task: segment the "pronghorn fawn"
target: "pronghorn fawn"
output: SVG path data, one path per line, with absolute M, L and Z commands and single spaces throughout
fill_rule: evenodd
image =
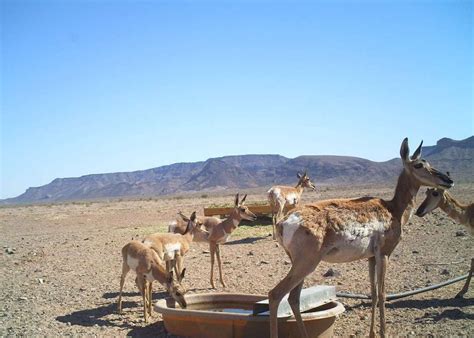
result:
M 276 228 L 278 241 L 284 248 L 292 263 L 290 271 L 269 293 L 270 323 L 271 338 L 276 338 L 278 334 L 277 309 L 283 297 L 289 292 L 288 301 L 294 314 L 302 337 L 308 337 L 300 312 L 300 294 L 305 277 L 315 270 L 320 262 L 341 263 L 364 259 L 368 259 L 371 288 L 372 310 L 370 336 L 375 336 L 375 313 L 378 299 L 380 315 L 380 334 L 385 337 L 385 277 L 388 259 L 401 238 L 403 225 L 408 221 L 414 208 L 415 198 L 420 186 L 450 188 L 454 183 L 448 176 L 435 169 L 427 162 L 421 158 L 421 144 L 410 158 L 407 138 L 401 144 L 400 154 L 403 164 L 403 169 L 399 177 L 394 196 L 391 200 L 368 197 L 353 199 L 332 199 L 297 207 L 277 223 Z
M 196 226 L 204 231 L 196 231 L 193 238 L 193 242 L 208 242 L 208 234 L 212 228 L 221 222 L 222 220 L 216 217 L 196 216 Z M 183 234 L 185 233 L 189 219 L 185 215 L 178 211 L 178 216 L 175 221 L 170 222 L 168 228 L 168 232 L 172 233 Z
M 220 245 L 228 241 L 232 233 L 238 226 L 242 219 L 252 221 L 256 220 L 256 215 L 251 212 L 244 204 L 247 195 L 244 196 L 240 202 L 239 199 L 239 194 L 236 194 L 234 208 L 227 219 L 223 220 L 222 222 L 211 228 L 211 230 L 208 238 L 211 258 L 211 266 L 210 281 L 212 288 L 215 288 L 213 275 L 214 269 L 214 258 L 217 257 L 220 281 L 223 287 L 226 287 L 225 283 L 223 279 L 222 268 L 220 253 Z
M 122 294 L 125 278 L 130 270 L 135 271 L 137 276 L 136 283 L 143 298 L 144 314 L 144 319 L 146 323 L 148 320 L 147 314 L 152 315 L 152 282 L 156 280 L 165 287 L 167 291 L 178 303 L 182 308 L 186 308 L 186 302 L 184 296 L 185 291 L 180 284 L 174 282 L 172 272 L 167 272 L 157 259 L 153 251 L 145 246 L 140 241 L 131 241 L 122 248 L 122 256 L 123 260 L 122 271 L 120 282 L 120 289 L 118 303 L 118 307 L 119 313 L 122 313 Z
M 472 235 L 474 234 L 474 202 L 467 205 L 461 203 L 445 190 L 441 189 L 427 189 L 426 194 L 426 198 L 418 208 L 415 215 L 422 217 L 429 213 L 437 208 L 439 208 L 445 212 L 448 216 L 457 222 L 467 227 Z M 469 288 L 470 283 L 474 268 L 474 257 L 471 260 L 471 265 L 468 277 L 462 289 L 456 296 L 456 298 L 462 298 Z
M 167 271 L 172 271 L 174 268 L 178 281 L 181 282 L 184 275 L 183 263 L 184 255 L 188 252 L 195 233 L 196 232 L 203 232 L 203 230 L 198 229 L 195 223 L 196 218 L 196 214 L 194 211 L 188 221 L 186 230 L 183 235 L 172 233 L 157 233 L 146 236 L 142 241 L 144 245 L 150 248 L 156 253 L 160 260 L 165 262 Z
M 268 190 L 267 194 L 268 200 L 272 210 L 272 219 L 273 239 L 276 239 L 275 229 L 275 225 L 278 219 L 282 217 L 285 207 L 285 206 L 289 206 L 296 207 L 300 201 L 304 188 L 310 188 L 315 191 L 315 185 L 311 181 L 309 177 L 305 171 L 304 174 L 298 173 L 297 172 L 298 182 L 295 187 L 287 186 L 274 186 Z

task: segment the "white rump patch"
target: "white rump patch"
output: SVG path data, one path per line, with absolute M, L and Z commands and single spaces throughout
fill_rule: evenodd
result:
M 164 245 L 164 252 L 165 260 L 171 260 L 175 258 L 175 256 L 176 252 L 181 250 L 181 243 L 170 243 Z
M 296 212 L 289 215 L 289 216 L 286 220 L 282 222 L 280 226 L 282 227 L 282 242 L 281 244 L 287 249 L 292 240 L 294 234 L 303 222 L 303 221 L 299 213 Z
M 139 264 L 139 259 L 137 258 L 135 258 L 129 255 L 127 255 L 127 264 L 131 270 L 136 271 L 137 268 Z

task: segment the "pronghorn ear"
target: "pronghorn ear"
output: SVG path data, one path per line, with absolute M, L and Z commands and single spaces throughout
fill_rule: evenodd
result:
M 405 162 L 409 162 L 410 161 L 409 157 L 409 153 L 408 138 L 405 138 L 402 143 L 401 145 L 400 152 L 401 159 Z
M 193 222 L 195 222 L 196 218 L 196 211 L 194 211 L 191 215 L 190 220 Z
M 178 215 L 186 222 L 190 221 L 189 220 L 189 218 L 188 218 L 180 211 L 179 210 Z
M 307 175 L 307 171 L 305 169 L 303 176 L 304 177 L 308 176 Z
M 302 175 L 299 171 L 297 174 L 297 178 L 300 179 L 301 179 Z
M 239 193 L 237 193 L 235 197 L 235 206 L 238 206 L 239 202 Z
M 244 202 L 247 196 L 247 195 L 246 193 L 241 201 L 240 200 L 240 204 L 241 206 Z
M 422 140 L 419 146 L 415 151 L 411 157 L 411 160 L 418 160 L 421 156 L 422 146 L 423 142 Z

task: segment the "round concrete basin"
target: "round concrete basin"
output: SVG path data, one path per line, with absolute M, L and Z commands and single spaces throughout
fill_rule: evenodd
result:
M 253 304 L 266 298 L 267 296 L 243 294 L 215 293 L 208 293 L 204 294 L 186 295 L 187 309 L 179 308 L 172 299 L 164 299 L 157 301 L 154 310 L 162 314 L 166 330 L 171 334 L 189 337 L 217 338 L 230 337 L 238 338 L 259 337 L 269 337 L 269 319 L 268 312 L 257 315 L 252 314 Z M 341 303 L 334 301 L 302 313 L 304 323 L 310 337 L 331 337 L 333 333 L 333 326 L 337 316 L 345 310 Z M 290 338 L 300 337 L 295 317 L 278 318 L 279 337 Z

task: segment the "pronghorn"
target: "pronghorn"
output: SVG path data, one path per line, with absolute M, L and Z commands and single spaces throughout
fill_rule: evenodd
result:
M 144 314 L 144 321 L 148 322 L 147 314 L 152 314 L 152 282 L 156 280 L 165 287 L 168 292 L 178 303 L 183 308 L 187 307 L 184 297 L 185 290 L 179 284 L 174 282 L 172 272 L 167 272 L 157 259 L 153 251 L 138 241 L 131 241 L 122 248 L 122 256 L 123 260 L 122 271 L 120 282 L 120 289 L 118 303 L 118 308 L 120 315 L 122 312 L 122 294 L 125 278 L 130 270 L 134 270 L 137 276 L 136 283 L 143 298 Z
M 378 296 L 380 315 L 380 334 L 385 337 L 385 276 L 388 258 L 400 240 L 402 233 L 402 227 L 409 219 L 413 210 L 417 192 L 422 185 L 435 187 L 450 188 L 454 182 L 446 175 L 431 167 L 425 160 L 421 159 L 421 144 L 410 158 L 407 138 L 403 140 L 400 151 L 403 164 L 403 169 L 399 177 L 393 200 L 386 200 L 370 197 L 364 197 L 356 199 L 334 199 L 297 207 L 276 224 L 277 239 L 290 257 L 292 264 L 290 271 L 269 293 L 270 323 L 271 338 L 276 338 L 278 334 L 277 309 L 282 298 L 289 292 L 288 300 L 298 324 L 299 330 L 303 337 L 309 337 L 302 321 L 299 305 L 301 291 L 305 277 L 315 270 L 320 262 L 341 263 L 364 259 L 369 259 L 369 273 L 371 285 L 372 311 L 370 336 L 375 336 L 375 314 Z
M 472 236 L 474 233 L 474 203 L 466 205 L 460 203 L 445 190 L 441 189 L 427 189 L 425 199 L 416 211 L 416 215 L 422 217 L 439 207 L 442 210 L 451 218 L 461 224 L 466 226 L 469 230 Z M 462 298 L 468 290 L 474 268 L 474 257 L 471 260 L 471 265 L 468 277 L 462 289 L 456 296 L 456 298 Z
M 188 221 L 186 230 L 184 234 L 166 233 L 156 233 L 146 236 L 142 241 L 143 244 L 155 251 L 159 259 L 165 262 L 168 273 L 174 269 L 176 273 L 178 281 L 181 282 L 184 275 L 183 262 L 184 256 L 188 251 L 194 236 L 195 232 L 203 232 L 203 230 L 197 228 L 195 222 L 196 214 L 194 211 Z
M 204 231 L 199 231 L 195 232 L 193 240 L 195 242 L 208 242 L 208 234 L 215 225 L 219 224 L 222 220 L 216 217 L 196 216 L 196 226 Z M 168 228 L 168 232 L 173 233 L 184 234 L 186 230 L 189 219 L 184 215 L 180 212 L 178 212 L 178 216 L 175 221 L 170 222 Z
M 296 173 L 299 180 L 295 187 L 287 186 L 274 186 L 267 191 L 268 200 L 272 210 L 272 217 L 273 239 L 276 239 L 275 230 L 275 225 L 278 219 L 282 217 L 285 206 L 291 206 L 295 207 L 300 202 L 302 193 L 303 193 L 305 187 L 315 190 L 315 185 L 311 181 L 309 177 L 305 171 L 304 174 Z
M 253 221 L 257 218 L 244 204 L 247 195 L 246 194 L 239 203 L 239 194 L 236 194 L 234 208 L 227 219 L 223 220 L 222 222 L 211 228 L 211 230 L 208 238 L 211 258 L 211 266 L 210 281 L 212 288 L 215 288 L 213 275 L 214 261 L 214 256 L 217 256 L 220 281 L 223 287 L 226 287 L 225 283 L 223 279 L 219 245 L 228 241 L 232 233 L 238 226 L 242 219 Z

